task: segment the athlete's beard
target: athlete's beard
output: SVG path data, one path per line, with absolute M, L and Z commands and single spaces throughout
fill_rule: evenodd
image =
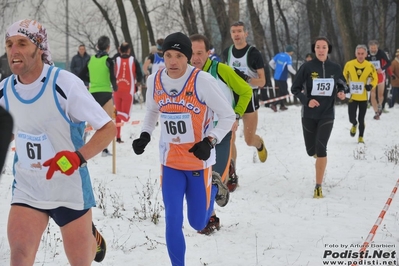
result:
M 370 55 L 375 56 L 377 53 L 378 52 L 372 53 L 370 50 Z

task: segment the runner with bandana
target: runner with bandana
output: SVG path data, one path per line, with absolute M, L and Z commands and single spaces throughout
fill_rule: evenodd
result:
M 86 161 L 97 154 L 110 143 L 116 132 L 115 126 L 111 119 L 92 97 L 81 80 L 73 74 L 53 66 L 47 33 L 43 25 L 34 20 L 26 19 L 14 23 L 7 29 L 5 44 L 12 75 L 0 83 L 0 105 L 9 111 L 13 115 L 14 121 L 15 155 L 13 164 L 14 174 L 11 205 L 8 222 L 8 237 L 10 248 L 10 265 L 33 265 L 41 239 L 51 217 L 60 228 L 64 247 L 70 265 L 91 265 L 93 259 L 98 262 L 104 259 L 106 247 L 105 242 L 92 223 L 92 208 L 96 204 Z M 96 131 L 88 143 L 84 145 L 83 138 L 85 121 L 89 122 Z

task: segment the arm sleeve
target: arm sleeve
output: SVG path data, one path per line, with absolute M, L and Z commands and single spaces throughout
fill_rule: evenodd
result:
M 274 60 L 275 59 L 271 59 L 269 62 L 269 66 L 274 70 L 276 66 L 276 64 Z
M 247 82 L 246 82 L 237 74 L 235 72 L 232 68 L 224 64 L 218 64 L 218 74 L 231 90 L 239 96 L 238 100 L 234 108 L 235 113 L 239 114 L 241 117 L 244 113 L 251 99 L 252 95 L 252 89 Z
M 306 83 L 306 63 L 302 65 L 298 71 L 293 81 L 293 83 L 291 89 L 292 94 L 293 94 L 300 100 L 302 104 L 306 106 L 306 104 L 307 106 L 310 99 L 306 96 L 306 92 L 304 93 L 302 93 L 303 88 L 303 84 Z
M 289 72 L 293 75 L 297 74 L 296 73 L 295 69 L 293 68 L 292 64 L 288 64 L 290 65 L 287 65 L 287 68 Z
M 110 80 L 114 91 L 117 91 L 117 84 L 116 82 L 114 62 L 111 58 L 108 57 L 107 60 L 107 65 L 109 69 L 110 75 Z
M 159 107 L 155 101 L 153 96 L 154 88 L 154 84 L 155 74 L 151 74 L 147 79 L 146 84 L 147 88 L 146 95 L 146 111 L 145 115 L 141 132 L 146 132 L 150 134 L 151 135 L 155 128 L 159 115 Z
M 216 79 L 212 77 L 209 73 L 203 72 L 199 72 L 196 83 L 197 82 L 196 86 L 198 95 L 200 100 L 206 103 L 206 105 L 216 113 L 218 117 L 218 122 L 215 128 L 210 130 L 209 135 L 216 138 L 219 143 L 230 130 L 232 126 L 235 121 L 235 114 L 233 109 L 230 104 L 226 99 L 221 90 L 218 86 Z
M 135 59 L 134 58 L 134 62 L 136 71 L 136 79 L 138 83 L 141 83 L 143 79 L 143 75 L 141 67 L 139 62 Z
M 382 65 L 382 70 L 386 70 L 390 67 L 391 63 L 391 62 L 388 58 L 388 57 L 385 52 L 382 52 L 382 57 L 386 62 L 386 63 L 383 67 Z
M 87 83 L 90 83 L 90 79 L 88 73 L 89 75 L 87 63 L 82 69 L 80 73 L 78 75 L 79 78 L 83 81 Z

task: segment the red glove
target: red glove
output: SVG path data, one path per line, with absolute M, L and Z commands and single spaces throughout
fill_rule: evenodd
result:
M 52 158 L 44 162 L 42 166 L 49 167 L 49 168 L 47 172 L 46 177 L 47 180 L 51 179 L 55 171 L 61 171 L 63 174 L 70 175 L 76 170 L 77 170 L 80 165 L 81 162 L 79 157 L 75 152 L 67 151 L 60 151 Z

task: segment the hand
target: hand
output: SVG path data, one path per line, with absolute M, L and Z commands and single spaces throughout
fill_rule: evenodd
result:
M 371 91 L 372 87 L 372 85 L 368 84 L 369 85 L 365 85 L 366 92 L 367 91 Z
M 232 132 L 236 132 L 238 128 L 239 124 L 239 120 L 236 120 L 233 124 L 231 130 Z
M 317 107 L 320 105 L 318 101 L 314 99 L 311 99 L 308 104 L 308 107 L 312 108 Z
M 79 156 L 74 152 L 70 151 L 60 151 L 52 158 L 44 162 L 42 166 L 49 167 L 49 168 L 46 174 L 46 178 L 47 180 L 51 179 L 55 171 L 61 171 L 61 173 L 68 175 L 68 176 L 74 173 L 75 170 L 77 170 L 81 163 Z
M 391 79 L 394 80 L 396 79 L 396 76 L 395 75 L 391 75 Z
M 195 143 L 193 147 L 189 150 L 189 152 L 194 154 L 198 159 L 203 160 L 207 160 L 210 156 L 210 152 L 213 147 L 208 137 L 205 137 L 202 141 Z
M 142 132 L 139 138 L 134 140 L 132 144 L 132 147 L 135 153 L 138 155 L 142 154 L 144 151 L 144 149 L 147 145 L 150 142 L 151 138 L 150 134 L 146 132 Z
M 251 78 L 243 72 L 236 68 L 234 68 L 234 70 L 236 73 L 238 75 L 247 82 L 249 81 L 247 80 Z

